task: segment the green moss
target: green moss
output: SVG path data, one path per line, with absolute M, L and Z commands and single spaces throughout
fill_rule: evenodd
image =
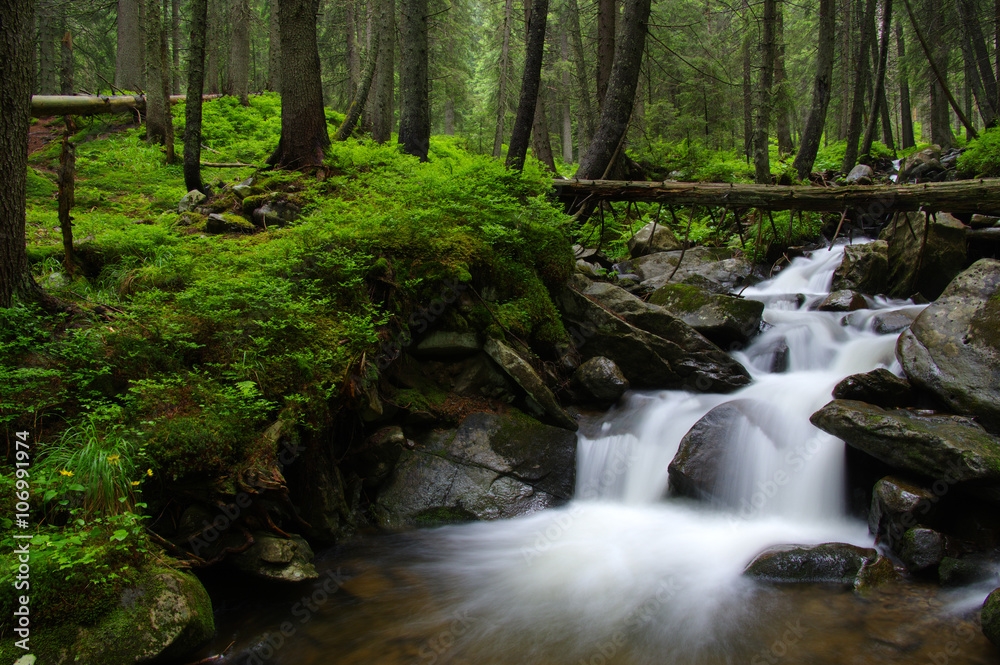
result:
M 416 525 L 422 527 L 430 527 L 448 524 L 472 521 L 477 519 L 473 513 L 458 507 L 438 507 L 425 510 L 412 518 Z
M 668 284 L 654 291 L 649 298 L 650 303 L 662 306 L 673 311 L 692 312 L 697 310 L 709 303 L 709 297 L 703 289 L 695 286 L 684 284 Z

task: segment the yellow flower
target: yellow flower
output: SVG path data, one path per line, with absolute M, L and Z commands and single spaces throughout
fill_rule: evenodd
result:
M 65 469 L 61 469 L 59 472 L 60 475 L 67 476 L 73 476 L 74 474 L 73 472 Z
M 114 454 L 107 457 L 107 461 L 112 464 L 116 464 L 120 459 L 120 455 L 118 454 Z
M 132 481 L 131 484 L 132 486 L 136 486 L 140 485 L 141 481 Z
M 151 468 L 148 468 L 147 471 L 147 476 L 153 476 L 153 472 Z

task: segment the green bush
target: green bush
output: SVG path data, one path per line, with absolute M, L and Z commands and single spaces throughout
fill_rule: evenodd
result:
M 969 144 L 967 148 L 958 159 L 957 167 L 960 172 L 970 177 L 1000 177 L 1000 128 L 994 127 L 986 129 L 979 134 L 979 138 Z

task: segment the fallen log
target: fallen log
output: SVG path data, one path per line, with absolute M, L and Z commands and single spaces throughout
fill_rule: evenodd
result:
M 43 117 L 63 115 L 91 115 L 121 113 L 137 110 L 141 111 L 145 110 L 145 95 L 114 95 L 110 96 L 70 95 L 33 95 L 31 101 L 31 117 Z M 173 95 L 169 98 L 171 103 L 177 103 L 186 99 L 186 95 Z M 223 97 L 219 94 L 203 95 L 203 101 Z
M 565 202 L 579 205 L 604 201 L 627 201 L 650 202 L 681 206 L 692 205 L 714 207 L 831 212 L 852 211 L 859 215 L 878 216 L 888 212 L 924 210 L 930 212 L 1000 214 L 1000 179 L 977 179 L 936 183 L 831 187 L 712 183 L 610 181 L 606 180 L 554 180 L 553 185 L 556 196 Z

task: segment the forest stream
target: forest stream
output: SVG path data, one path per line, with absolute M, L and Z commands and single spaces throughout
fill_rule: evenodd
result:
M 780 544 L 848 543 L 872 548 L 874 539 L 862 519 L 849 514 L 844 443 L 810 425 L 809 416 L 829 401 L 832 388 L 846 376 L 883 367 L 900 374 L 894 351 L 897 336 L 872 332 L 873 309 L 846 315 L 813 309 L 828 292 L 843 246 L 797 259 L 770 281 L 744 290 L 743 296 L 764 301 L 767 330 L 733 355 L 751 371 L 753 384 L 727 396 L 676 391 L 631 392 L 611 411 L 581 424 L 576 499 L 568 505 L 513 519 L 373 536 L 318 556 L 319 583 L 292 589 L 219 582 L 210 585 L 216 608 L 217 638 L 188 662 L 228 651 L 222 662 L 314 665 L 470 663 L 580 665 L 768 663 L 855 664 L 896 663 L 995 664 L 996 652 L 979 630 L 977 614 L 991 587 L 946 587 L 905 578 L 859 592 L 837 584 L 775 584 L 747 579 L 743 570 L 763 549 Z M 728 441 L 712 504 L 668 497 L 668 468 L 686 432 L 710 410 L 731 400 L 751 400 L 753 418 L 738 418 L 723 428 Z M 911 302 L 879 300 L 877 310 L 915 308 Z

